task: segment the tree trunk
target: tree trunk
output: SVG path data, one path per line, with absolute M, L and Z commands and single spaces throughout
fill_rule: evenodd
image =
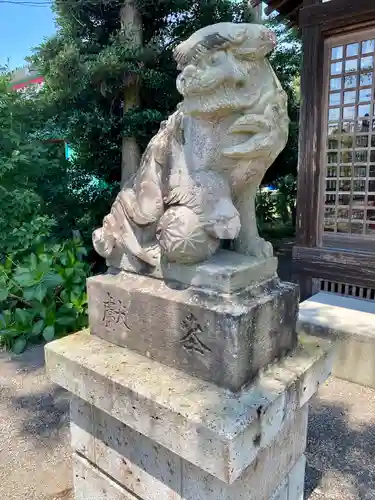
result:
M 250 7 L 252 12 L 253 19 L 251 20 L 255 23 L 260 24 L 262 23 L 262 3 L 261 3 L 255 7 L 252 7 L 251 2 L 249 2 Z
M 134 0 L 126 0 L 121 10 L 121 26 L 124 31 L 132 40 L 134 48 L 141 47 L 143 42 L 142 37 L 142 23 L 140 14 L 135 5 Z M 140 159 L 140 154 L 139 147 L 134 137 L 123 137 L 122 146 L 122 157 L 121 186 L 138 170 Z M 126 87 L 124 95 L 124 114 L 132 108 L 140 106 L 140 95 L 138 77 Z

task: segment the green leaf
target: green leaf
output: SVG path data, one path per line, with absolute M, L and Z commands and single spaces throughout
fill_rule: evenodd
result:
M 1 286 L 0 289 L 0 302 L 4 301 L 8 298 L 9 290 L 6 288 Z
M 18 268 L 16 272 L 14 279 L 21 287 L 28 287 L 33 286 L 36 282 L 35 278 L 31 272 L 27 269 L 22 268 Z
M 34 306 L 34 310 L 36 315 L 42 318 L 46 318 L 48 311 L 48 306 L 46 306 L 42 303 L 36 302 L 32 305 Z
M 36 286 L 31 286 L 33 287 L 28 287 L 23 289 L 23 297 L 26 301 L 30 301 L 34 300 L 35 296 Z
M 73 276 L 74 275 L 75 269 L 73 268 L 66 268 L 65 271 L 66 277 L 69 278 Z
M 13 352 L 16 354 L 21 354 L 24 350 L 26 346 L 27 342 L 25 338 L 26 337 L 20 337 L 16 339 L 12 347 Z
M 45 327 L 43 331 L 43 338 L 48 342 L 53 340 L 55 335 L 55 330 L 54 326 L 50 325 L 50 326 Z
M 77 254 L 79 257 L 83 256 L 87 256 L 88 253 L 87 252 L 86 248 L 82 246 L 78 246 L 76 250 Z
M 47 288 L 55 288 L 63 284 L 64 283 L 64 279 L 63 278 L 60 274 L 52 272 L 48 272 L 43 278 L 43 282 Z
M 44 321 L 42 320 L 38 320 L 33 326 L 31 333 L 32 336 L 35 337 L 39 336 L 42 332 L 44 327 Z
M 35 288 L 35 299 L 41 302 L 43 301 L 46 295 L 48 290 L 44 283 L 39 283 Z
M 5 328 L 7 323 L 6 320 L 5 316 L 2 314 L 0 314 L 0 328 Z
M 74 310 L 74 305 L 68 302 L 64 304 L 59 308 L 58 313 L 60 315 L 71 315 Z
M 57 317 L 56 323 L 61 326 L 69 326 L 74 324 L 76 320 L 76 317 L 70 316 L 62 316 L 58 318 Z
M 5 261 L 4 266 L 7 271 L 10 271 L 12 269 L 13 265 L 12 259 L 8 256 Z
M 31 317 L 31 315 L 27 310 L 18 308 L 15 311 L 15 321 L 23 326 L 25 326 L 29 324 Z
M 33 252 L 30 256 L 30 265 L 32 270 L 36 270 L 38 264 L 38 260 L 35 254 Z
M 1 330 L 0 329 L 0 334 L 7 337 L 11 339 L 15 338 L 19 338 L 24 332 L 19 330 L 19 329 L 11 327 L 5 329 Z

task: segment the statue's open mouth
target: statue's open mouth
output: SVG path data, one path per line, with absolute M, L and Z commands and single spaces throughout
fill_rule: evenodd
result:
M 181 77 L 178 82 L 178 88 L 184 96 L 196 96 L 204 94 L 211 94 L 220 86 L 220 82 L 214 79 L 207 80 L 199 79 L 194 79 L 189 78 L 189 81 Z
M 219 88 L 222 87 L 228 90 L 238 91 L 238 89 L 243 87 L 244 83 L 240 80 L 236 81 L 230 78 L 219 81 L 214 79 L 207 81 L 200 81 L 195 84 L 193 83 L 189 84 L 182 88 L 184 97 L 196 97 L 204 95 L 205 96 L 210 95 L 216 93 Z

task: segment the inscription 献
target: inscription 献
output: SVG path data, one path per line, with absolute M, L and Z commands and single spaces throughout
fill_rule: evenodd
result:
M 181 328 L 183 332 L 183 335 L 181 339 L 181 343 L 186 350 L 190 352 L 196 352 L 202 355 L 208 352 L 211 352 L 211 349 L 200 340 L 199 335 L 203 334 L 203 330 L 199 323 L 197 319 L 194 315 L 190 313 L 182 320 L 181 324 Z
M 108 291 L 107 294 L 107 298 L 104 302 L 104 311 L 102 320 L 106 329 L 114 330 L 120 326 L 122 326 L 129 330 L 130 328 L 127 319 L 128 314 L 127 310 L 119 299 L 114 298 Z

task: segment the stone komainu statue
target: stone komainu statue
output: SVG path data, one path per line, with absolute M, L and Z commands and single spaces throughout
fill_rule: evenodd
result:
M 261 258 L 272 257 L 272 246 L 259 237 L 255 218 L 255 199 L 258 187 L 266 171 L 286 145 L 288 134 L 287 98 L 266 56 L 277 45 L 273 32 L 261 25 L 221 23 L 201 29 L 176 48 L 174 55 L 181 72 L 177 80 L 177 88 L 184 98 L 175 113 L 162 123 L 159 131 L 149 144 L 142 158 L 138 173 L 122 188 L 103 224 L 93 235 L 94 246 L 99 254 L 110 260 L 114 254 L 134 257 L 152 266 L 157 265 L 162 256 L 171 262 L 194 263 L 205 260 L 219 248 L 221 239 L 235 240 L 234 247 L 237 252 Z

